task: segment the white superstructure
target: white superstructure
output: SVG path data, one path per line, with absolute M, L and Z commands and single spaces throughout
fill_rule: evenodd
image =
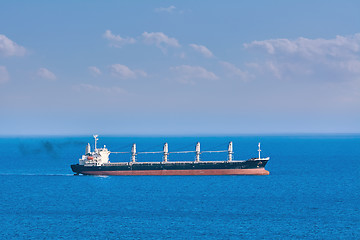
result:
M 94 150 L 92 153 L 91 148 L 89 142 L 88 145 L 86 147 L 85 155 L 82 155 L 82 158 L 79 159 L 79 165 L 92 166 L 101 166 L 102 164 L 109 163 L 109 158 L 110 152 L 106 147 L 106 145 L 105 144 L 103 148 L 97 148 L 97 145 L 98 135 L 94 135 L 95 144 L 94 145 Z

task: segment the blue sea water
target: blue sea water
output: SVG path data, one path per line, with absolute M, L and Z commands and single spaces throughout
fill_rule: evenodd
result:
M 92 137 L 64 137 L 0 138 L 0 239 L 246 239 L 250 238 L 261 239 L 360 239 L 360 135 L 300 135 L 298 136 L 249 136 L 227 137 L 173 137 L 169 138 L 151 137 L 100 137 L 99 145 L 106 144 L 111 151 L 129 151 L 133 142 L 137 143 L 138 151 L 161 151 L 163 142 L 169 142 L 169 151 L 193 150 L 195 143 L 200 140 L 202 150 L 219 150 L 226 149 L 229 140 L 234 141 L 235 159 L 245 159 L 257 156 L 257 143 L 262 142 L 262 155 L 271 157 L 266 169 L 270 171 L 270 176 L 112 176 L 108 177 L 92 176 L 73 176 L 69 165 L 77 162 L 87 143 L 92 141 Z M 205 160 L 224 160 L 227 154 L 204 154 L 200 157 Z M 138 155 L 138 161 L 161 161 L 161 155 Z M 191 154 L 179 155 L 172 154 L 170 160 L 191 160 L 195 157 Z M 113 155 L 111 161 L 129 161 L 129 155 Z

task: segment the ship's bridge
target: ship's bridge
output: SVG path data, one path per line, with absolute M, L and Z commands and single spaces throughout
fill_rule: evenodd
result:
M 99 166 L 106 163 L 109 163 L 109 158 L 110 152 L 106 147 L 106 145 L 105 144 L 103 148 L 97 148 L 97 145 L 98 135 L 94 135 L 95 143 L 94 151 L 92 153 L 91 148 L 89 142 L 88 145 L 86 147 L 85 155 L 82 155 L 82 158 L 79 159 L 79 163 L 80 165 L 93 166 Z

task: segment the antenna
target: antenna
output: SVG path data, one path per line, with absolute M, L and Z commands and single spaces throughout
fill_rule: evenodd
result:
M 261 159 L 260 156 L 261 149 L 260 148 L 260 143 L 259 141 L 258 145 L 259 159 Z
M 95 148 L 94 148 L 96 151 L 97 147 L 97 143 L 98 137 L 97 139 L 98 135 L 93 135 L 95 143 Z

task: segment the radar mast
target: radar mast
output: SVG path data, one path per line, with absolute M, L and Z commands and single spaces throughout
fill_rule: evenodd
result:
M 97 139 L 98 135 L 93 135 L 95 144 L 94 148 L 96 151 L 97 147 L 97 143 L 98 137 Z

